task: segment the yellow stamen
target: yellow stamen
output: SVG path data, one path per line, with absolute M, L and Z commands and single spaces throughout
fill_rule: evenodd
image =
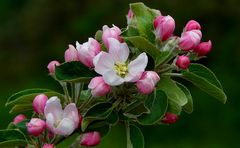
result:
M 115 67 L 114 67 L 117 74 L 119 76 L 123 78 L 127 75 L 128 71 L 128 65 L 125 63 L 117 63 L 119 62 L 115 63 Z

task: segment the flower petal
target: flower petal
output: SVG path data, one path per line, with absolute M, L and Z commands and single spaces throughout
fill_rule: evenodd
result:
M 58 97 L 54 96 L 55 97 L 51 97 L 46 103 L 46 105 L 44 111 L 45 116 L 47 117 L 47 116 L 50 112 L 53 116 L 55 121 L 56 120 L 61 120 L 63 111 L 62 108 L 62 104 L 61 106 L 60 99 Z
M 122 84 L 124 81 L 124 79 L 118 76 L 114 70 L 111 70 L 107 71 L 105 74 L 104 72 L 103 78 L 106 83 L 111 86 L 116 86 Z
M 46 120 L 46 124 L 48 129 L 52 132 L 54 131 L 54 124 L 55 120 L 53 114 L 51 113 L 49 113 L 45 116 Z
M 140 80 L 141 75 L 144 71 L 146 67 L 148 62 L 148 58 L 146 54 L 147 53 L 143 53 L 139 55 L 135 60 L 131 61 L 128 67 L 128 72 L 129 72 L 127 76 L 125 77 L 125 81 L 132 82 L 134 82 L 138 80 L 139 78 Z
M 109 43 L 109 52 L 112 56 L 114 60 L 114 61 L 122 63 L 126 62 L 128 58 L 129 54 L 129 49 L 126 43 L 121 43 L 117 40 L 113 38 L 110 38 L 108 39 Z
M 75 129 L 74 121 L 68 118 L 64 118 L 60 123 L 57 128 L 54 129 L 54 133 L 60 135 L 65 136 L 69 136 Z
M 109 54 L 105 52 L 100 52 L 95 58 L 94 56 L 93 62 L 95 67 L 95 71 L 99 74 L 103 75 L 105 72 L 111 70 L 109 69 L 113 69 L 114 65 L 114 61 L 110 54 Z
M 74 122 L 75 128 L 77 128 L 79 124 L 79 116 L 78 111 L 75 104 L 73 103 L 69 103 L 71 104 L 68 104 L 65 108 L 63 112 L 63 118 L 68 118 L 73 120 Z

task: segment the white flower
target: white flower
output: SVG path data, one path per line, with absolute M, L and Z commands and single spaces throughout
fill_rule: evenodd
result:
M 103 76 L 104 81 L 108 84 L 112 86 L 116 86 L 121 84 L 125 82 L 135 82 L 140 79 L 140 78 L 146 67 L 148 62 L 148 58 L 145 52 L 139 55 L 136 59 L 130 62 L 128 60 L 129 53 L 129 49 L 126 43 L 121 43 L 117 40 L 113 38 L 108 38 L 109 44 L 109 52 L 101 52 L 94 58 L 93 62 L 95 67 L 95 71 Z
M 47 128 L 55 134 L 66 136 L 70 135 L 78 126 L 79 124 L 79 118 L 78 111 L 75 104 L 73 103 L 68 104 L 64 109 L 63 111 L 62 108 L 60 101 L 57 97 L 51 97 L 47 102 L 45 107 L 44 112 L 46 119 Z

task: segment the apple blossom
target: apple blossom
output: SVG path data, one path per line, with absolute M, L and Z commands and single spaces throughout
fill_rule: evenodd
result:
M 100 52 L 101 48 L 100 44 L 95 39 L 91 38 L 90 39 L 89 37 L 88 42 L 82 44 L 82 45 L 77 42 L 76 41 L 76 46 L 78 53 L 78 58 L 82 63 L 88 67 L 93 67 L 93 58 Z
M 175 114 L 168 112 L 164 115 L 164 118 L 160 121 L 163 123 L 167 124 L 171 124 L 175 123 L 178 119 L 178 116 Z
M 99 144 L 101 140 L 101 136 L 99 132 L 93 131 L 95 132 L 91 132 L 82 134 L 81 138 L 80 145 L 85 146 L 95 146 Z
M 44 94 L 39 94 L 41 95 L 37 95 L 34 99 L 32 104 L 35 112 L 39 114 L 43 114 L 44 113 L 44 109 L 47 101 L 48 99 L 48 97 Z
M 77 127 L 78 129 L 79 122 L 79 118 L 78 111 L 75 104 L 73 103 L 68 104 L 64 109 L 65 110 L 62 110 L 62 106 L 58 97 L 52 97 L 47 101 L 44 112 L 48 129 L 55 134 L 60 135 L 67 136 L 71 134 Z
M 175 23 L 174 19 L 170 16 L 169 15 L 167 16 L 157 16 L 159 17 L 155 18 L 154 23 L 154 27 L 156 30 L 157 37 L 161 39 L 162 41 L 166 41 L 169 37 L 171 37 L 174 31 L 175 27 Z
M 145 71 L 142 75 L 140 79 L 136 82 L 136 85 L 140 93 L 145 94 L 149 94 L 154 90 L 155 86 L 160 79 L 160 78 L 156 72 L 152 71 Z
M 64 54 L 65 62 L 78 61 L 78 54 L 77 56 L 78 53 L 76 49 L 73 45 L 69 45 L 68 49 L 65 51 L 65 56 Z
M 116 26 L 114 24 L 112 28 L 110 28 L 106 25 L 104 25 L 103 28 L 103 33 L 102 38 L 103 42 L 108 49 L 109 47 L 109 40 L 107 39 L 112 38 L 113 38 L 119 41 L 119 42 L 123 42 L 123 40 L 120 36 L 121 32 L 121 30 Z
M 26 116 L 22 114 L 17 115 L 14 119 L 13 122 L 15 124 L 16 124 L 21 122 L 26 119 Z
M 193 20 L 192 20 L 188 21 L 188 22 L 185 27 L 184 30 L 185 31 L 197 30 L 201 30 L 201 26 L 200 25 L 197 21 Z
M 198 54 L 198 56 L 204 56 L 208 54 L 211 50 L 212 48 L 212 43 L 210 39 L 208 42 L 203 42 L 198 45 L 194 50 L 194 52 Z
M 47 67 L 49 71 L 49 74 L 52 75 L 55 73 L 55 66 L 59 66 L 61 64 L 57 61 L 51 61 L 48 65 Z
M 187 69 L 188 68 L 190 64 L 190 60 L 188 56 L 180 55 L 182 56 L 178 56 L 176 63 L 177 66 L 182 69 Z
M 27 129 L 28 133 L 32 135 L 37 137 L 38 136 L 45 130 L 46 126 L 46 125 L 45 121 L 42 120 L 38 118 L 32 118 L 28 124 L 27 122 Z
M 103 76 L 104 81 L 109 85 L 112 86 L 116 86 L 121 84 L 125 82 L 135 82 L 140 79 L 140 78 L 146 67 L 148 62 L 148 58 L 145 52 L 139 55 L 136 59 L 130 62 L 129 61 L 128 59 L 129 55 L 129 49 L 126 43 L 121 43 L 117 40 L 113 38 L 109 38 L 111 39 L 108 39 L 109 43 L 109 52 L 101 52 L 95 57 L 93 62 L 95 67 L 95 71 L 99 74 Z
M 102 76 L 98 76 L 98 77 L 93 78 L 90 82 L 88 86 L 89 89 L 91 89 L 91 93 L 93 97 L 105 96 L 107 94 L 111 91 L 111 87 L 107 84 L 105 83 L 103 78 Z
M 179 46 L 182 50 L 187 51 L 195 48 L 199 44 L 202 37 L 202 34 L 200 30 L 192 30 L 190 31 L 184 32 L 181 37 L 179 42 Z

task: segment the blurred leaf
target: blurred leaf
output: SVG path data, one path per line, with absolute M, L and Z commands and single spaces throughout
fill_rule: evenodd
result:
M 131 6 L 130 7 L 133 12 L 135 17 L 137 21 L 136 26 L 137 27 L 140 34 L 140 36 L 144 37 L 150 41 L 150 42 L 154 43 L 155 41 L 155 36 L 153 32 L 154 28 L 153 27 L 153 22 L 156 14 L 152 13 L 151 9 L 146 6 L 142 3 L 133 3 L 129 5 Z
M 160 120 L 164 115 L 167 109 L 168 103 L 167 97 L 165 93 L 164 92 L 160 90 L 157 90 L 152 93 L 153 94 L 148 95 L 148 99 L 145 101 L 145 105 L 150 111 L 150 113 L 148 114 L 143 114 L 142 116 L 138 117 L 138 122 L 143 125 L 150 125 L 154 124 Z
M 161 79 L 158 84 L 158 89 L 163 90 L 166 94 L 169 100 L 170 100 L 176 103 L 181 106 L 184 106 L 187 102 L 188 100 L 184 92 L 177 86 L 175 81 L 171 80 L 171 78 L 165 77 L 161 77 Z
M 9 147 L 24 146 L 27 144 L 26 141 L 24 134 L 17 130 L 14 130 L 9 129 L 5 130 L 0 130 L 0 147 Z
M 111 103 L 99 103 L 90 108 L 84 116 L 84 117 L 81 128 L 82 128 L 82 131 L 86 131 L 85 130 L 90 123 L 95 120 L 101 120 L 105 119 L 110 115 L 113 110 L 112 105 Z
M 183 109 L 186 113 L 191 114 L 193 111 L 193 102 L 191 94 L 187 87 L 186 87 L 180 83 L 177 83 L 178 87 L 184 92 L 188 100 L 187 104 L 183 106 Z
M 223 90 L 221 85 L 219 81 L 215 75 L 211 70 L 204 66 L 200 64 L 191 64 L 188 70 L 186 71 L 182 71 L 183 77 L 185 79 L 191 82 L 196 86 L 210 95 L 214 97 L 223 103 L 226 103 L 227 97 Z
M 144 137 L 140 129 L 136 126 L 132 124 L 131 123 L 129 127 L 130 129 L 130 138 L 132 146 L 132 148 L 144 148 Z
M 33 99 L 38 95 L 43 93 L 49 97 L 54 96 L 58 96 L 61 100 L 63 97 L 63 95 L 56 92 L 48 89 L 43 89 L 38 88 L 34 89 L 28 89 L 17 93 L 12 95 L 8 100 L 6 104 L 6 106 L 12 106 L 18 104 L 24 104 L 22 105 L 32 104 Z
M 60 81 L 67 82 L 88 82 L 90 81 L 92 77 L 96 76 L 96 73 L 85 66 L 78 61 L 73 61 L 75 62 L 68 62 L 64 63 L 59 66 L 56 66 L 55 74 L 57 79 Z
M 144 114 L 149 114 L 150 112 L 150 110 L 146 107 L 144 103 L 142 103 L 132 109 L 124 113 L 124 114 L 126 117 L 135 119 Z
M 135 36 L 139 36 L 139 34 L 138 30 L 135 26 L 131 25 L 129 25 L 121 34 L 122 37 L 128 37 Z

